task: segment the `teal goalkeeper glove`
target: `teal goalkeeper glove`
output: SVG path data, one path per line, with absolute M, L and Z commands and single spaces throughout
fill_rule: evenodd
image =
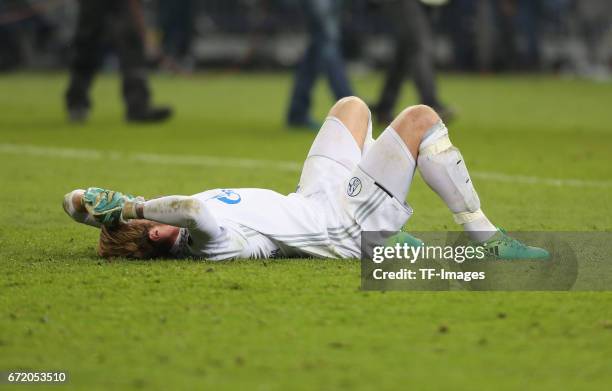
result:
M 119 192 L 100 188 L 91 187 L 87 189 L 83 196 L 83 204 L 91 216 L 100 223 L 106 226 L 114 226 L 124 222 L 121 216 L 123 207 L 126 201 L 145 200 L 141 197 L 137 197 Z

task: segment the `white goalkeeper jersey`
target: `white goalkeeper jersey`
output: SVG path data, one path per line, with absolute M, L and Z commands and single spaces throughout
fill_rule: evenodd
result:
M 340 258 L 358 256 L 354 243 L 359 236 L 358 230 L 354 227 L 350 233 L 339 227 L 330 231 L 324 209 L 315 197 L 308 197 L 295 193 L 283 195 L 271 190 L 251 188 L 242 189 L 215 189 L 191 196 L 203 201 L 207 210 L 214 218 L 221 231 L 214 238 L 204 234 L 201 239 L 195 228 L 183 228 L 172 250 L 176 256 L 192 256 L 215 260 L 239 258 L 308 257 L 312 256 L 319 257 Z M 341 239 L 350 241 L 354 245 L 346 246 Z

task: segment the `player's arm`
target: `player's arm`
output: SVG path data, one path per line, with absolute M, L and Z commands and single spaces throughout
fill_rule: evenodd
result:
M 215 218 L 203 201 L 195 197 L 174 195 L 154 199 L 144 202 L 137 200 L 125 202 L 122 212 L 122 219 L 126 220 L 133 219 L 145 219 L 177 227 L 187 228 L 192 236 L 205 240 L 215 239 L 222 234 L 222 230 L 219 226 Z
M 146 201 L 141 197 L 135 197 L 115 191 L 96 188 L 89 188 L 81 197 L 81 202 L 89 215 L 95 221 L 107 226 L 112 226 L 126 222 L 131 219 L 144 219 L 181 228 L 187 228 L 192 236 L 205 240 L 215 239 L 221 235 L 222 231 L 214 217 L 208 209 L 203 201 L 195 197 L 185 196 L 168 196 Z
M 90 215 L 85 206 L 83 197 L 86 191 L 82 189 L 76 189 L 64 196 L 63 205 L 64 210 L 74 221 L 99 228 L 102 224 L 95 219 L 92 215 Z

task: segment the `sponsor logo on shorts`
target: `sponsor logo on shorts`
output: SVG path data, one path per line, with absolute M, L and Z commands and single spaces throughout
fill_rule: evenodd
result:
M 361 180 L 357 177 L 352 177 L 354 178 L 351 178 L 348 184 L 347 191 L 348 196 L 354 197 L 358 195 L 361 191 L 362 189 L 362 184 Z

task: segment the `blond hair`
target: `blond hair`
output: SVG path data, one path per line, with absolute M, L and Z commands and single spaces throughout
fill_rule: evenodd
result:
M 144 220 L 133 220 L 128 223 L 119 225 L 114 227 L 107 227 L 103 226 L 101 230 L 98 248 L 98 253 L 101 257 L 108 258 L 113 258 L 117 257 L 143 259 L 154 258 L 162 255 L 159 246 L 149 238 L 149 230 L 156 224 L 152 222 Z

